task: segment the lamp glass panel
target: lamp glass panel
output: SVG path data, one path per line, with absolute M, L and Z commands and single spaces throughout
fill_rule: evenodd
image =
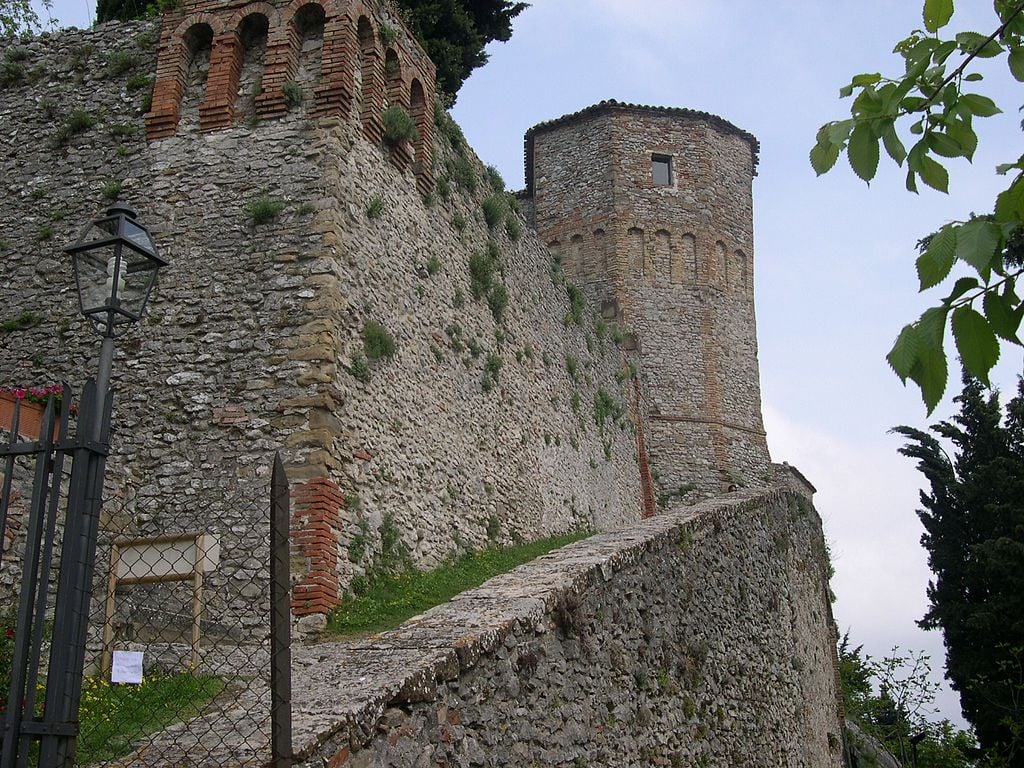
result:
M 75 245 L 82 245 L 97 241 L 102 241 L 118 234 L 118 217 L 111 217 L 92 222 L 81 235 Z
M 122 225 L 122 235 L 125 239 L 130 241 L 138 248 L 150 254 L 155 253 L 155 248 L 151 237 L 147 230 L 130 219 L 124 218 Z
M 157 263 L 151 259 L 136 253 L 129 248 L 124 248 L 121 255 L 119 288 L 117 296 L 121 303 L 122 308 L 136 317 L 140 317 L 149 293 L 156 276 Z
M 116 254 L 118 247 L 112 244 L 107 246 L 101 246 L 87 252 L 75 254 L 77 275 L 82 309 L 84 313 L 101 309 L 110 305 L 110 300 L 112 283 L 111 278 Z

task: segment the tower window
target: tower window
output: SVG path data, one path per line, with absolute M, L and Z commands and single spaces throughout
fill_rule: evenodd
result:
M 653 184 L 657 186 L 671 186 L 673 182 L 672 179 L 672 158 L 666 155 L 652 154 L 652 176 Z

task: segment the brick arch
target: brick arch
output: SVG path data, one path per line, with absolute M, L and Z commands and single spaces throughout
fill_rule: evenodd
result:
M 574 279 L 578 279 L 583 272 L 584 243 L 582 235 L 577 233 L 571 236 L 569 242 L 569 247 L 565 258 L 564 269 L 567 277 Z
M 225 30 L 238 30 L 245 19 L 256 14 L 262 15 L 266 18 L 268 25 L 268 30 L 281 27 L 280 11 L 271 4 L 264 2 L 254 2 L 237 9 L 228 19 L 224 26 Z
M 423 194 L 429 193 L 433 188 L 432 168 L 433 164 L 432 151 L 432 137 L 429 130 L 431 120 L 428 113 L 426 96 L 422 84 L 418 78 L 413 77 L 410 84 L 408 98 L 410 113 L 415 123 L 417 130 L 417 137 L 415 142 L 414 171 L 416 178 L 418 190 Z
M 371 17 L 364 14 L 359 16 L 356 22 L 356 29 L 359 48 L 359 63 L 362 77 L 360 107 L 360 118 L 364 133 L 370 140 L 379 143 L 383 136 L 381 122 L 385 93 L 384 64 L 378 41 L 378 30 Z
M 271 29 L 278 26 L 279 15 L 276 9 L 266 3 L 258 2 L 246 5 L 230 16 L 221 34 L 215 37 L 206 96 L 200 108 L 200 128 L 205 131 L 232 126 L 235 114 L 235 102 L 238 95 L 239 81 L 245 50 L 242 39 L 242 28 L 247 19 L 261 17 L 266 21 L 268 41 Z
M 158 63 L 151 110 L 146 116 L 147 139 L 152 140 L 172 135 L 176 132 L 180 116 L 181 101 L 185 92 L 187 72 L 193 57 L 198 49 L 190 50 L 189 34 L 204 26 L 209 32 L 211 50 L 223 25 L 213 14 L 197 13 L 186 17 L 164 38 Z

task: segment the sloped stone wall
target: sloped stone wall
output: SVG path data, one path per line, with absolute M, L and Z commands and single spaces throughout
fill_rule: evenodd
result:
M 820 519 L 805 495 L 781 487 L 759 493 L 741 492 L 690 507 L 676 507 L 641 524 L 598 535 L 558 550 L 494 579 L 383 634 L 366 639 L 302 646 L 293 658 L 294 745 L 298 764 L 306 768 L 515 767 L 780 766 L 795 768 L 840 768 L 841 717 L 834 673 L 835 636 L 828 597 L 825 554 Z M 178 768 L 205 750 L 189 747 L 206 732 L 254 734 L 247 740 L 231 740 L 230 765 L 266 764 L 269 732 L 264 700 L 242 700 L 229 711 L 192 727 L 174 729 L 126 766 Z

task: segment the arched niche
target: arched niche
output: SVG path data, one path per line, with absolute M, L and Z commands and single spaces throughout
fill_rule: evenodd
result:
M 627 230 L 626 239 L 626 248 L 628 263 L 630 271 L 634 278 L 640 278 L 644 273 L 644 262 L 645 258 L 644 237 L 644 231 L 638 227 L 633 227 Z
M 427 125 L 428 121 L 424 89 L 418 79 L 413 78 L 409 92 L 409 111 L 417 129 L 417 136 L 414 146 L 414 170 L 419 178 L 426 169 L 425 143 L 428 135 Z
M 583 268 L 583 237 L 579 234 L 575 234 L 571 236 L 568 249 L 566 255 L 564 268 L 567 276 L 574 279 L 581 275 Z
M 679 247 L 674 250 L 672 255 L 670 281 L 674 284 L 681 284 L 695 281 L 697 273 L 696 252 L 696 237 L 690 233 L 686 233 L 680 239 Z
M 357 35 L 359 46 L 359 69 L 360 115 L 364 132 L 372 141 L 381 140 L 380 117 L 383 110 L 385 85 L 382 60 L 377 43 L 377 36 L 372 23 L 367 16 L 361 15 L 357 21 Z
M 304 94 L 308 96 L 321 79 L 321 66 L 326 16 L 324 8 L 318 3 L 313 2 L 301 6 L 291 19 L 292 33 L 291 37 L 297 49 L 295 53 L 294 81 L 302 87 Z
M 728 252 L 725 244 L 721 241 L 716 241 L 715 246 L 715 256 L 716 284 L 724 290 L 728 287 L 729 276 L 728 271 Z
M 199 124 L 199 107 L 205 99 L 207 82 L 209 73 L 214 31 L 208 23 L 197 23 L 190 26 L 183 34 L 181 40 L 181 75 L 182 93 L 180 105 L 178 128 L 182 130 L 197 128 Z
M 606 232 L 603 228 L 598 228 L 593 231 L 593 257 L 587 261 L 593 264 L 593 268 L 592 273 L 595 279 L 606 281 L 610 280 L 610 269 L 608 253 L 608 244 Z
M 403 73 L 400 59 L 396 50 L 389 47 L 385 52 L 384 65 L 384 74 L 386 82 L 388 106 L 405 106 L 404 100 Z
M 664 280 L 670 277 L 671 264 L 672 260 L 672 237 L 668 230 L 660 229 L 655 232 L 654 245 L 653 261 L 651 273 L 656 279 Z
M 734 283 L 737 290 L 745 291 L 749 286 L 749 261 L 746 255 L 741 249 L 736 249 L 733 254 L 733 265 L 729 272 L 733 277 Z
M 562 247 L 560 240 L 556 239 L 546 243 L 552 260 L 552 270 L 564 270 Z
M 268 18 L 263 13 L 251 13 L 242 19 L 238 28 L 238 41 L 240 48 L 240 57 L 237 96 L 234 107 L 236 121 L 251 119 L 254 114 L 256 97 L 260 95 L 265 67 L 269 24 Z

